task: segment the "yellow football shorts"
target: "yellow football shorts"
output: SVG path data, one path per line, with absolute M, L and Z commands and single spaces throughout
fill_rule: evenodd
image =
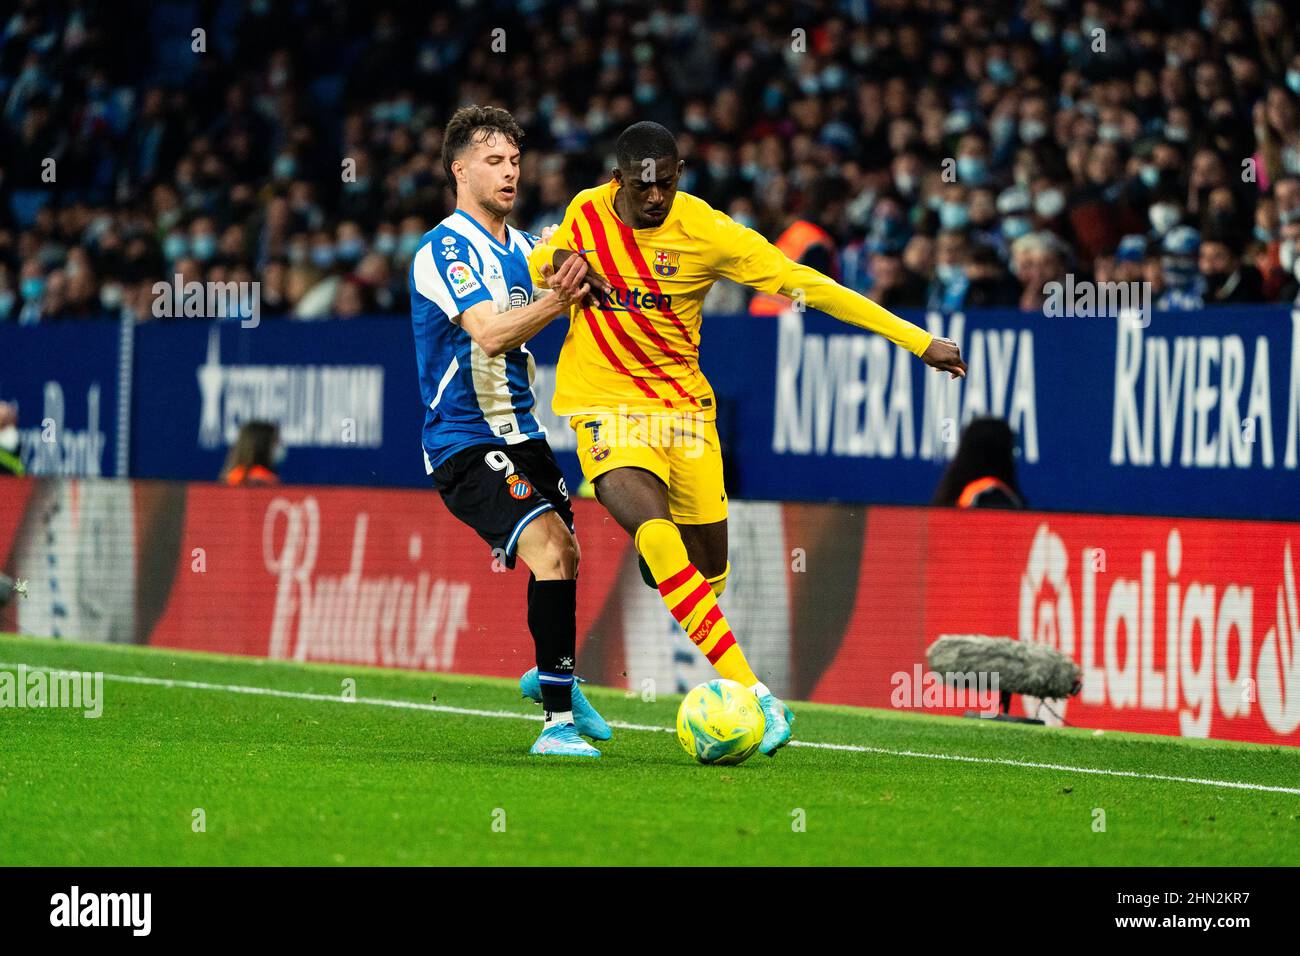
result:
M 669 510 L 672 521 L 683 524 L 706 524 L 725 520 L 728 515 L 719 438 L 715 421 L 703 421 L 688 413 L 662 413 L 626 414 L 611 412 L 572 416 L 570 424 L 577 434 L 578 456 L 584 477 L 588 482 L 613 469 L 624 467 L 642 468 L 658 476 L 667 485 Z

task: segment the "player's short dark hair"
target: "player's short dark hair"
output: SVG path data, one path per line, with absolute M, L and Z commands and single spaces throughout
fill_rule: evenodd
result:
M 454 196 L 457 191 L 456 181 L 451 169 L 452 164 L 462 152 L 482 136 L 503 135 L 512 146 L 519 147 L 524 136 L 524 131 L 508 111 L 499 107 L 470 105 L 457 109 L 445 128 L 442 152 L 443 167 Z
M 643 120 L 628 127 L 619 135 L 615 145 L 616 160 L 622 170 L 638 169 L 644 160 L 678 159 L 677 143 L 672 133 L 661 124 Z

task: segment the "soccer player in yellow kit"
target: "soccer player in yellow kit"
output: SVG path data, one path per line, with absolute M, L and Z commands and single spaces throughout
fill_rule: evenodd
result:
M 676 187 L 683 168 L 672 133 L 659 124 L 644 122 L 626 128 L 616 143 L 617 166 L 610 182 L 577 194 L 558 229 L 530 254 L 530 269 L 539 285 L 571 255 L 584 256 L 594 294 L 573 308 L 557 371 L 553 411 L 568 416 L 577 435 L 580 467 L 603 505 L 631 536 L 669 611 L 722 677 L 739 682 L 757 695 L 767 724 L 759 752 L 772 755 L 791 738 L 793 714 L 754 674 L 718 603 L 727 580 L 727 509 L 713 392 L 698 363 L 702 302 L 716 279 L 727 278 L 765 292 L 801 297 L 807 305 L 881 335 L 957 378 L 966 367 L 954 342 L 936 337 L 812 269 L 793 262 L 759 234 Z

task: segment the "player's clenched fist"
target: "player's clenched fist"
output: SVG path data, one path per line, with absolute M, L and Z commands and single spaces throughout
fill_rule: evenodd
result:
M 561 304 L 566 308 L 579 303 L 589 294 L 591 287 L 586 280 L 588 267 L 586 261 L 580 256 L 574 255 L 566 258 L 558 269 L 554 269 L 548 264 L 542 266 L 541 273 L 547 284 L 554 292 L 557 298 L 557 304 Z
M 926 364 L 937 369 L 950 372 L 953 378 L 964 377 L 967 367 L 961 357 L 959 348 L 955 342 L 948 338 L 936 336 L 921 357 Z

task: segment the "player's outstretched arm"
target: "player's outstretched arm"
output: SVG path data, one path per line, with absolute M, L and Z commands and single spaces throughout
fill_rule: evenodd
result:
M 877 333 L 919 356 L 927 365 L 949 373 L 955 378 L 964 377 L 967 367 L 955 342 L 945 337 L 938 337 L 898 316 L 866 297 L 845 287 L 810 267 L 792 262 L 780 292 L 793 298 L 801 293 L 807 304 L 845 322 Z
M 524 343 L 558 316 L 569 312 L 572 305 L 582 300 L 591 291 L 586 276 L 586 262 L 579 256 L 568 260 L 556 271 L 548 265 L 543 265 L 542 276 L 552 293 L 529 305 L 497 313 L 492 301 L 481 301 L 460 314 L 459 323 L 489 358 L 509 351 Z
M 808 266 L 795 263 L 759 233 L 737 223 L 724 214 L 710 209 L 703 227 L 717 255 L 715 271 L 720 275 L 763 292 L 778 293 L 800 300 L 849 324 L 875 332 L 918 356 L 929 365 L 958 377 L 964 377 L 966 366 L 953 340 L 935 336 Z
M 760 234 L 715 209 L 706 207 L 698 225 L 714 255 L 714 271 L 720 276 L 765 293 L 777 293 L 795 298 L 846 323 L 877 333 L 917 356 L 926 364 L 952 374 L 954 378 L 966 376 L 966 365 L 953 339 L 936 337 L 885 308 L 806 265 L 797 264 Z

